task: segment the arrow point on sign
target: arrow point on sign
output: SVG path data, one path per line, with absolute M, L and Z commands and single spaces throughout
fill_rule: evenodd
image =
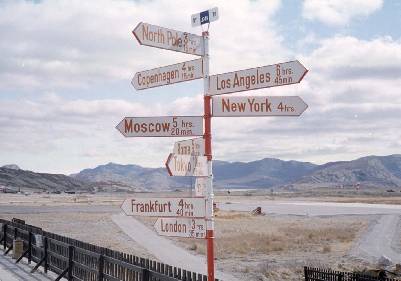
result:
M 132 32 L 135 37 L 139 43 L 140 44 L 142 45 L 141 41 L 138 36 L 137 33 L 138 35 L 137 31 L 143 23 L 141 21 L 134 29 Z
M 169 163 L 173 155 L 174 154 L 170 153 L 166 161 L 165 165 L 169 175 L 172 176 L 173 176 L 173 175 L 169 167 Z
M 303 69 L 304 71 L 303 75 L 300 77 L 299 82 L 301 82 L 306 74 L 307 74 L 309 70 L 307 69 L 306 68 L 302 63 L 297 60 L 297 61 Z
M 305 102 L 302 98 L 299 97 L 299 98 L 303 105 L 303 107 L 300 113 L 300 115 L 304 112 L 306 112 L 304 111 L 308 108 L 308 104 L 306 103 Z
M 126 136 L 126 135 L 122 130 L 122 123 L 124 122 L 125 118 L 123 118 L 117 125 L 115 128 L 124 136 Z

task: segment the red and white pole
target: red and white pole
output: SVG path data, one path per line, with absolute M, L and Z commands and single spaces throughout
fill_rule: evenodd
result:
M 207 230 L 206 234 L 207 252 L 207 261 L 208 281 L 214 281 L 215 279 L 214 275 L 215 271 L 214 266 L 214 223 L 213 202 L 214 198 L 213 187 L 212 161 L 211 128 L 211 98 L 208 94 L 209 86 L 209 47 L 208 43 L 209 37 L 209 33 L 206 31 L 202 33 L 204 51 L 203 55 L 204 79 L 204 122 L 205 130 L 204 134 L 205 146 L 205 155 L 208 161 L 208 177 L 207 181 L 206 216 L 206 222 Z

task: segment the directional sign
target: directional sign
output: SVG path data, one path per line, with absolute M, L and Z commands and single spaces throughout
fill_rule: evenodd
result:
M 167 66 L 153 69 L 145 71 L 137 72 L 131 82 L 136 90 L 141 90 L 149 88 L 157 87 L 197 79 L 203 78 L 203 66 L 202 59 L 197 59 L 195 60 L 189 61 Z
M 215 21 L 219 18 L 218 12 L 218 8 L 216 7 L 209 10 L 203 11 L 203 12 L 191 15 L 191 23 L 192 27 L 200 26 L 201 25 Z
M 200 36 L 184 32 L 169 29 L 162 27 L 141 22 L 135 28 L 132 32 L 140 44 L 153 47 L 181 52 L 195 55 L 202 56 L 203 51 L 202 46 L 202 37 Z
M 158 234 L 162 236 L 178 237 L 189 238 L 196 238 L 201 239 L 206 237 L 206 221 L 203 219 L 178 218 L 158 218 L 154 226 Z
M 176 142 L 174 145 L 173 153 L 176 155 L 187 155 L 198 156 L 202 156 L 206 153 L 204 151 L 205 145 L 203 137 L 199 137 L 201 138 L 197 138 L 180 141 Z
M 197 176 L 201 177 L 204 176 L 208 176 L 207 158 L 204 156 L 179 155 L 177 155 L 171 153 L 168 158 L 165 165 L 167 169 L 170 176 Z
M 290 62 L 282 63 L 266 66 L 243 70 L 227 73 L 214 75 L 210 76 L 210 87 L 208 95 L 218 95 L 264 88 L 287 85 L 298 83 L 301 81 L 308 71 L 299 61 L 292 61 Z
M 195 181 L 195 196 L 198 197 L 205 197 L 208 189 L 208 184 L 210 183 L 210 179 L 206 177 L 197 177 Z
M 122 204 L 121 208 L 125 213 L 126 215 L 139 216 L 146 216 L 153 217 L 157 216 L 168 217 L 180 217 L 201 218 L 205 216 L 205 199 L 201 198 L 128 198 Z
M 232 117 L 237 116 L 237 117 L 256 116 L 300 116 L 305 111 L 308 106 L 300 97 L 296 96 L 228 96 L 226 97 L 213 97 L 212 102 L 212 115 L 217 117 L 222 116 Z
M 163 116 L 159 117 L 126 117 L 115 127 L 126 137 L 171 137 L 194 136 L 198 136 L 203 135 L 203 117 L 199 116 Z

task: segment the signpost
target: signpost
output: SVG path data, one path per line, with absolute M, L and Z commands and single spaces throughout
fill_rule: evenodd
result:
M 154 226 L 154 227 L 159 235 L 166 236 L 174 237 L 193 238 L 204 239 L 206 236 L 206 223 L 204 219 L 179 218 L 158 218 Z
M 191 23 L 192 27 L 200 26 L 201 25 L 212 22 L 217 20 L 219 16 L 218 15 L 218 8 L 216 7 L 202 12 L 201 13 L 193 14 L 191 17 Z
M 202 37 L 184 32 L 169 29 L 162 27 L 141 22 L 136 27 L 133 31 L 134 35 L 140 44 L 143 45 L 169 50 L 195 55 L 201 56 L 203 51 L 202 48 Z
M 258 116 L 300 116 L 305 111 L 308 106 L 300 97 L 296 96 L 226 96 L 212 98 L 212 113 L 213 117 L 235 117 Z
M 212 116 L 300 116 L 308 106 L 300 97 L 294 96 L 287 97 L 279 96 L 259 96 L 213 97 L 219 95 L 299 83 L 308 71 L 299 61 L 293 61 L 209 76 L 209 34 L 206 30 L 200 36 L 140 22 L 132 32 L 139 43 L 138 44 L 195 55 L 203 58 L 144 71 L 137 72 L 131 82 L 135 89 L 140 90 L 202 78 L 204 83 L 204 112 L 202 116 L 125 117 L 116 127 L 125 137 L 170 137 L 199 136 L 203 137 L 176 142 L 173 149 L 166 162 L 167 171 L 172 176 L 195 176 L 195 198 L 130 198 L 125 200 L 121 207 L 127 215 L 161 217 L 156 221 L 155 228 L 160 235 L 167 236 L 195 238 L 205 238 L 207 242 L 207 263 L 208 281 L 214 281 L 214 224 L 213 201 L 211 123 Z M 198 26 L 215 21 L 219 18 L 218 9 L 214 8 L 191 16 L 191 26 Z
M 205 156 L 179 155 L 173 154 L 171 153 L 168 158 L 165 165 L 167 169 L 170 176 L 198 176 L 196 177 L 208 176 L 208 172 L 207 159 Z
M 195 181 L 195 197 L 206 197 L 207 195 L 208 186 L 209 182 L 207 178 L 203 177 L 197 177 Z
M 180 217 L 201 218 L 205 217 L 205 200 L 202 198 L 127 198 L 123 203 L 121 207 L 125 214 L 131 216 L 163 217 Z
M 172 84 L 180 82 L 191 81 L 189 80 L 199 79 L 203 77 L 203 66 L 202 59 L 197 59 L 195 60 L 189 61 L 167 66 L 157 68 L 145 71 L 137 72 L 131 82 L 136 90 L 140 90 Z
M 288 85 L 300 82 L 306 74 L 308 70 L 298 61 L 291 61 L 284 63 L 280 63 L 272 65 L 254 68 L 210 76 L 210 90 L 208 95 L 218 95 L 259 89 L 278 86 Z
M 171 137 L 194 136 L 199 136 L 203 135 L 203 120 L 201 116 L 163 116 L 159 117 L 126 117 L 115 127 L 126 137 Z
M 204 151 L 204 141 L 203 137 L 199 137 L 201 138 L 197 138 L 180 141 L 176 142 L 174 145 L 173 153 L 176 155 L 187 155 L 198 156 L 202 156 L 205 154 Z

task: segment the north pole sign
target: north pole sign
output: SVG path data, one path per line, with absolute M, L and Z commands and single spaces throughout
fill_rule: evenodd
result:
M 202 56 L 203 51 L 202 46 L 202 37 L 197 35 L 179 31 L 174 30 L 162 27 L 141 22 L 135 28 L 132 32 L 140 44 L 143 45 L 185 53 L 195 55 Z
M 126 117 L 115 127 L 126 137 L 171 137 L 194 136 L 199 136 L 203 135 L 203 117 L 199 116 L 163 116 L 159 117 Z
M 218 95 L 251 90 L 294 84 L 300 82 L 306 74 L 308 70 L 298 61 L 292 61 L 284 63 L 280 63 L 272 65 L 254 68 L 210 76 L 210 86 L 208 95 Z
M 157 233 L 162 236 L 176 237 L 189 238 L 195 238 L 202 239 L 206 237 L 206 223 L 205 219 L 185 218 L 158 218 L 154 226 Z
M 215 117 L 225 117 L 270 116 L 299 116 L 307 109 L 308 105 L 298 96 L 224 96 L 220 97 L 212 97 L 212 115 Z
M 137 216 L 160 217 L 180 217 L 201 218 L 205 217 L 205 199 L 199 198 L 128 198 L 122 204 L 121 208 L 125 213 L 126 215 Z
M 166 161 L 165 165 L 170 176 L 189 176 L 204 177 L 209 176 L 208 171 L 207 161 L 207 157 L 203 156 L 182 155 L 178 155 L 171 153 Z
M 188 61 L 180 63 L 144 71 L 137 72 L 131 82 L 136 90 L 140 90 L 172 84 L 180 82 L 191 81 L 189 80 L 199 79 L 203 77 L 203 59 L 195 59 L 197 60 Z

